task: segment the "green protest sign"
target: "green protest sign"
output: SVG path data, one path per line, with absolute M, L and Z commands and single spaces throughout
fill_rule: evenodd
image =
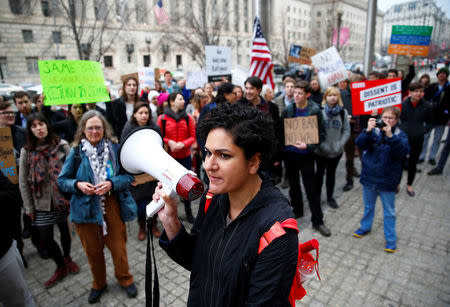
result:
M 45 97 L 45 105 L 56 105 L 110 101 L 108 92 L 104 83 L 104 79 L 101 65 L 97 62 L 80 60 L 79 61 L 63 60 L 51 60 L 49 61 L 38 61 L 39 73 Z

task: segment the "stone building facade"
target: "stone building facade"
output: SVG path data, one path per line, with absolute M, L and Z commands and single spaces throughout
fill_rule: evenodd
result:
M 385 15 L 383 29 L 382 49 L 386 52 L 390 41 L 392 26 L 395 25 L 416 25 L 433 26 L 433 30 L 431 39 L 433 48 L 446 49 L 450 43 L 449 26 L 449 19 L 447 19 L 444 12 L 436 4 L 433 0 L 414 0 L 395 5 L 388 9 Z
M 159 26 L 152 10 L 158 0 L 96 0 L 86 1 L 86 7 L 82 7 L 81 1 L 74 1 L 73 12 L 77 26 L 80 22 L 81 16 L 85 16 L 81 38 L 77 46 L 69 17 L 58 3 L 67 1 L 57 0 L 12 0 L 0 2 L 0 66 L 6 81 L 10 83 L 39 82 L 37 60 L 66 59 L 87 59 L 100 61 L 103 65 L 105 78 L 113 83 L 118 83 L 121 75 L 134 72 L 141 66 L 149 66 L 184 72 L 201 68 L 198 59 L 202 52 L 192 52 L 187 45 L 177 44 L 166 37 L 170 36 L 175 39 L 191 35 L 193 40 L 199 38 L 188 25 L 188 21 L 191 17 L 201 21 L 202 11 L 219 21 L 220 35 L 207 38 L 232 49 L 232 64 L 248 67 L 250 62 L 250 53 L 252 37 L 252 26 L 255 13 L 255 0 L 163 0 L 163 4 L 169 15 L 169 23 Z M 367 16 L 367 0 L 287 0 L 283 1 L 265 0 L 264 4 L 269 6 L 270 15 L 267 35 L 273 53 L 280 52 L 291 44 L 298 44 L 315 48 L 319 50 L 329 47 L 325 38 L 326 25 L 333 29 L 336 24 L 336 12 L 340 11 L 342 15 L 341 27 L 350 27 L 350 38 L 348 44 L 341 47 L 341 55 L 344 61 L 362 62 L 364 51 L 364 41 Z M 379 52 L 381 35 L 380 27 L 377 26 L 375 48 L 375 52 Z M 382 25 L 383 13 L 377 12 L 377 24 Z M 213 26 L 207 22 L 208 31 L 213 31 Z M 283 47 L 283 34 L 286 40 Z

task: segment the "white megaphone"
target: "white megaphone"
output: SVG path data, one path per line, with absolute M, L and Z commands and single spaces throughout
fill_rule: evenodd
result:
M 119 161 L 122 167 L 129 173 L 136 175 L 144 172 L 154 177 L 162 183 L 162 188 L 169 196 L 174 198 L 178 195 L 188 200 L 194 200 L 198 198 L 203 194 L 204 186 L 195 173 L 185 168 L 168 154 L 163 148 L 163 144 L 161 136 L 153 129 L 146 127 L 142 127 L 131 132 L 126 138 L 122 144 L 119 153 Z M 153 201 L 146 206 L 146 212 L 147 218 L 151 217 L 161 209 L 165 205 L 161 197 L 158 202 Z

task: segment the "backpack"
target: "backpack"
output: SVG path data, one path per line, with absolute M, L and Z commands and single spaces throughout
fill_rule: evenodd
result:
M 307 294 L 306 291 L 302 285 L 305 281 L 313 276 L 314 276 L 316 272 L 320 281 L 320 276 L 318 270 L 319 242 L 315 239 L 313 239 L 304 243 L 299 243 L 298 250 L 298 258 L 296 271 L 289 296 L 289 301 L 292 306 L 295 307 L 295 301 L 300 300 Z M 260 239 L 258 251 L 258 255 L 275 239 L 285 234 L 286 233 L 285 229 L 291 229 L 296 230 L 297 234 L 299 231 L 297 221 L 293 218 L 289 218 L 281 222 L 275 222 L 268 231 L 263 234 Z M 204 209 L 205 215 L 214 196 L 209 190 L 206 195 L 206 200 Z M 316 259 L 309 252 L 315 249 L 316 251 Z

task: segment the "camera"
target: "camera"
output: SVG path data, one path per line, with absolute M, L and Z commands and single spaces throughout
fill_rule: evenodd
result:
M 380 118 L 376 120 L 376 127 L 380 129 L 381 129 L 386 126 L 388 125 Z

